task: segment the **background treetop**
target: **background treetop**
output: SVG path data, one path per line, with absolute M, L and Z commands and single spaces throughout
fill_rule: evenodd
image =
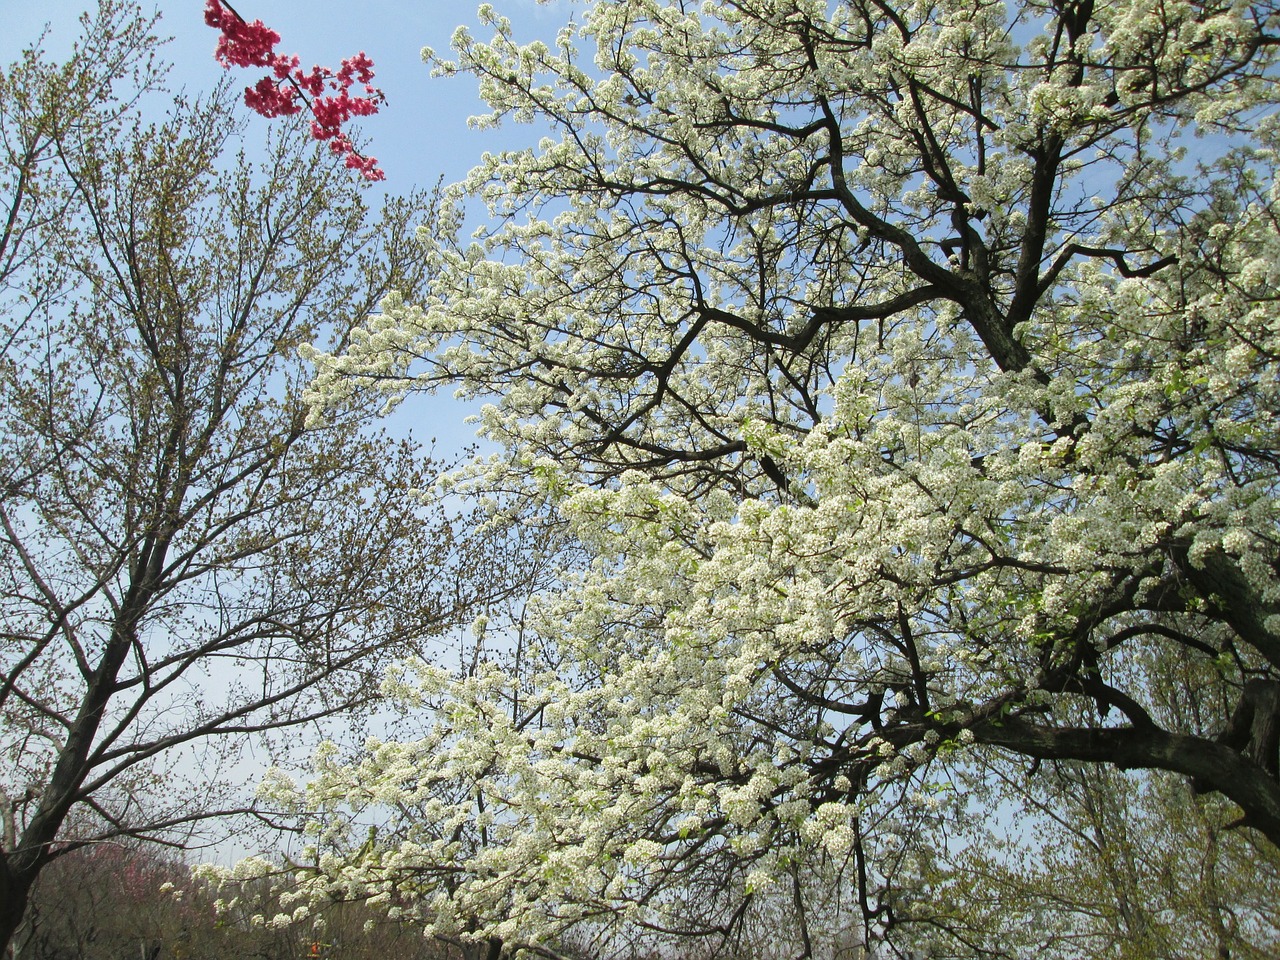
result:
M 348 403 L 321 424 L 308 424 L 303 392 L 311 372 L 298 353 L 303 344 L 336 344 L 391 289 L 420 289 L 429 266 L 413 238 L 413 225 L 431 217 L 431 194 L 409 193 L 373 213 L 340 159 L 315 149 L 301 129 L 287 129 L 250 152 L 226 86 L 199 97 L 163 95 L 156 24 L 131 5 L 102 0 L 65 63 L 52 62 L 36 45 L 0 77 L 0 621 L 0 944 L 9 945 L 36 877 L 54 858 L 120 837 L 187 843 L 215 816 L 271 816 L 248 797 L 246 754 L 270 756 L 337 715 L 355 731 L 369 717 L 386 664 L 407 656 L 429 656 L 432 642 L 503 591 L 495 557 L 425 494 L 440 467 L 415 443 L 372 430 L 377 398 Z

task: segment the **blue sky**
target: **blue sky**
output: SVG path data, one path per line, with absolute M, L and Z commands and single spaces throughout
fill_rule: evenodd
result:
M 233 0 L 236 9 L 249 20 L 259 19 L 281 35 L 280 53 L 298 53 L 305 68 L 315 64 L 336 68 L 341 59 L 362 50 L 375 61 L 376 82 L 388 99 L 381 113 L 362 122 L 361 146 L 378 160 L 388 177 L 384 188 L 394 193 L 462 178 L 485 151 L 533 144 L 539 135 L 533 127 L 510 125 L 496 131 L 477 132 L 468 128 L 467 117 L 484 111 L 471 78 L 434 79 L 419 55 L 425 45 L 445 54 L 457 25 L 469 24 L 478 38 L 488 39 L 489 30 L 479 25 L 476 10 L 481 0 L 429 0 L 385 2 L 340 2 L 336 0 Z M 218 33 L 203 22 L 203 0 L 162 0 L 160 35 L 173 37 L 164 52 L 173 65 L 170 84 L 195 92 L 210 88 L 226 73 L 211 57 Z M 97 0 L 0 1 L 0 64 L 8 64 L 48 26 L 47 50 L 54 59 L 66 51 L 79 33 L 78 16 Z M 473 411 L 445 396 L 410 398 L 393 419 L 393 430 L 410 429 L 422 441 L 438 436 L 442 454 L 474 442 L 474 426 L 463 423 L 466 415 Z M 512 20 L 521 39 L 550 38 L 570 18 L 574 4 L 565 0 L 539 4 L 531 0 L 496 0 L 494 7 Z M 233 82 L 255 83 L 261 73 L 251 70 L 232 70 Z M 243 109 L 250 123 L 250 137 L 271 122 Z
M 451 181 L 464 175 L 483 150 L 533 139 L 529 128 L 482 134 L 467 129 L 466 117 L 482 110 L 471 79 L 432 79 L 419 54 L 424 45 L 446 53 L 454 29 L 465 22 L 487 38 L 475 15 L 480 0 L 437 0 L 363 3 L 313 0 L 303 4 L 286 0 L 239 0 L 235 7 L 248 19 L 260 19 L 282 36 L 279 51 L 299 54 L 304 67 L 315 63 L 336 68 L 342 58 L 362 50 L 375 61 L 378 84 L 389 99 L 382 113 L 364 122 L 365 145 L 386 170 L 390 190 L 432 183 L 443 173 Z M 203 23 L 203 0 L 165 0 L 159 4 L 162 34 L 174 37 L 165 52 L 174 65 L 173 80 L 194 90 L 209 88 L 224 73 L 211 57 L 217 34 Z M 77 16 L 95 0 L 45 0 L 41 2 L 0 0 L 0 61 L 7 63 L 48 24 L 52 32 L 48 48 L 56 55 L 78 34 Z M 537 5 L 533 0 L 497 0 L 496 9 L 511 18 L 521 36 L 552 35 L 570 17 L 572 4 L 563 1 Z M 256 71 L 235 69 L 233 79 L 257 80 Z

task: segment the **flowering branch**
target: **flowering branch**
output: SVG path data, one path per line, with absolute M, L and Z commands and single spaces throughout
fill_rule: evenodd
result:
M 327 142 L 334 153 L 345 157 L 345 165 L 371 181 L 385 180 L 385 172 L 377 166 L 376 158 L 363 156 L 341 127 L 352 118 L 376 114 L 385 97 L 371 82 L 374 76 L 373 63 L 363 52 L 341 61 L 341 68 L 335 73 L 327 67 L 313 66 L 309 72 L 301 70 L 299 56 L 278 54 L 273 50 L 282 37 L 259 20 L 248 22 L 230 5 L 219 0 L 206 0 L 205 22 L 221 32 L 214 56 L 227 70 L 233 66 L 269 68 L 272 72 L 245 90 L 245 105 L 267 118 L 296 114 L 308 107 L 312 113 L 311 134 L 317 140 Z M 351 95 L 351 87 L 357 83 L 363 85 L 365 96 Z

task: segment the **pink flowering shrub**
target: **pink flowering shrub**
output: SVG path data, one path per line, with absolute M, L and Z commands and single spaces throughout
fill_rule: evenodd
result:
M 278 54 L 274 48 L 282 37 L 259 20 L 248 22 L 228 4 L 217 0 L 206 0 L 205 19 L 208 25 L 221 31 L 214 58 L 225 67 L 267 67 L 271 72 L 245 91 L 245 104 L 263 116 L 270 118 L 296 114 L 309 107 L 313 116 L 310 128 L 314 139 L 328 142 L 332 152 L 345 157 L 345 165 L 372 182 L 386 178 L 375 158 L 362 156 L 342 128 L 351 118 L 376 114 L 384 96 L 373 84 L 373 61 L 362 52 L 341 61 L 341 67 L 336 73 L 327 67 L 313 66 L 310 71 L 302 71 L 299 56 Z M 352 87 L 362 86 L 363 94 L 352 95 Z

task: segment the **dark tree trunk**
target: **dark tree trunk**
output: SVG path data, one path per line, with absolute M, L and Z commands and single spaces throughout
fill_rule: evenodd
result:
M 140 586 L 136 583 L 126 596 L 126 603 L 99 664 L 90 681 L 75 720 L 60 751 L 49 781 L 36 802 L 35 812 L 11 848 L 0 855 L 0 951 L 10 956 L 12 939 L 19 928 L 34 883 L 44 865 L 49 861 L 60 829 L 76 800 L 79 789 L 91 767 L 90 754 L 117 676 L 130 648 L 133 632 L 149 598 L 149 577 Z
M 36 874 L 34 870 L 14 871 L 11 854 L 6 851 L 0 854 L 0 949 L 5 957 L 12 956 L 12 946 L 23 919 L 31 890 Z

